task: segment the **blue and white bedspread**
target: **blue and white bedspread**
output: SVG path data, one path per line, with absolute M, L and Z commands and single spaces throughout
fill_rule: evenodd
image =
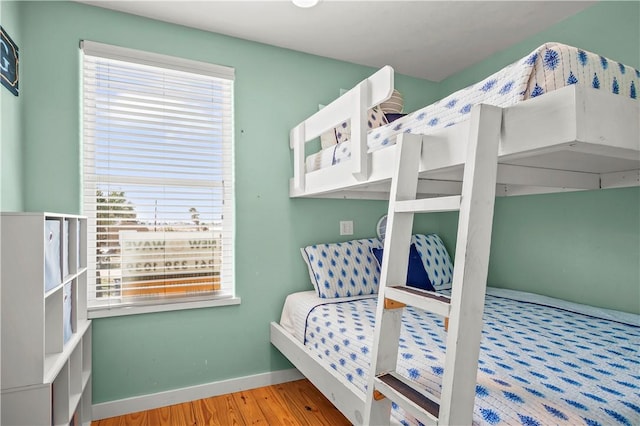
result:
M 474 413 L 474 425 L 640 425 L 640 316 L 628 314 L 624 323 L 618 316 L 603 318 L 570 311 L 565 304 L 560 308 L 542 305 L 531 294 L 489 289 L 486 300 Z M 305 344 L 318 360 L 365 392 L 367 382 L 377 299 L 370 297 L 344 302 L 318 300 L 303 322 Z M 397 371 L 439 396 L 444 363 L 445 335 L 442 318 L 407 307 L 403 319 Z M 403 424 L 418 424 L 394 407 L 393 416 Z M 515 293 L 524 295 L 525 302 L 509 298 Z
M 458 91 L 439 101 L 416 111 L 389 124 L 372 130 L 368 136 L 369 153 L 395 144 L 395 135 L 402 133 L 429 134 L 467 119 L 473 105 L 482 103 L 503 107 L 508 107 L 524 100 L 542 95 L 569 85 L 580 85 L 608 92 L 628 98 L 637 99 L 640 88 L 640 71 L 602 56 L 573 47 L 557 43 L 545 43 L 525 57 L 504 68 L 475 84 Z M 351 157 L 350 141 L 345 141 L 307 157 L 306 166 L 307 172 L 343 162 Z

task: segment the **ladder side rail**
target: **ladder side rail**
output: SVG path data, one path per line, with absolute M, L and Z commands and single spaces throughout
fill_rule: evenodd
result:
M 464 168 L 463 184 L 460 209 L 451 298 L 451 311 L 446 343 L 446 354 L 442 388 L 439 424 L 447 425 L 472 423 L 479 352 L 488 267 L 495 197 L 498 149 L 503 111 L 498 107 L 487 105 L 473 106 L 470 124 L 468 155 Z
M 391 402 L 388 397 L 381 400 L 374 400 L 374 380 L 377 375 L 387 372 L 394 371 L 397 363 L 398 345 L 380 345 L 381 339 L 398 342 L 400 332 L 403 309 L 385 309 L 385 287 L 392 285 L 406 285 L 406 278 L 413 221 L 413 213 L 395 213 L 395 201 L 415 199 L 417 189 L 419 164 L 422 145 L 422 136 L 402 133 L 398 138 L 395 170 L 392 178 L 387 219 L 387 232 L 385 237 L 377 304 L 376 323 L 372 348 L 372 359 L 368 382 L 368 388 L 364 424 L 390 424 Z

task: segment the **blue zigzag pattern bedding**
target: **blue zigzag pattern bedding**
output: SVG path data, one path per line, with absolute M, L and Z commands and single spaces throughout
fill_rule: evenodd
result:
M 579 85 L 638 100 L 640 85 L 640 71 L 597 54 L 559 43 L 545 43 L 525 57 L 504 68 L 475 84 L 458 91 L 435 103 L 431 104 L 389 124 L 372 130 L 368 136 L 369 153 L 395 144 L 395 135 L 402 133 L 429 134 L 439 129 L 451 126 L 467 119 L 473 105 L 481 103 L 504 107 L 571 85 Z M 346 141 L 321 151 L 308 157 L 306 162 L 307 172 L 346 161 L 351 157 L 350 143 Z
M 475 398 L 474 425 L 517 425 L 534 426 L 557 425 L 640 425 L 640 324 L 626 324 L 576 313 L 562 309 L 487 295 Z M 325 303 L 312 309 L 306 319 L 305 344 L 318 360 L 351 382 L 364 392 L 367 386 L 373 330 L 375 321 L 376 297 L 356 301 Z M 439 396 L 443 371 L 446 334 L 440 317 L 407 307 L 403 319 L 397 371 Z M 393 416 L 404 425 L 413 425 L 421 423 L 401 412 L 394 404 Z

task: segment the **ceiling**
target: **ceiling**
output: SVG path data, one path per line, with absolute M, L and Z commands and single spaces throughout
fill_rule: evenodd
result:
M 539 32 L 583 10 L 596 2 L 590 1 L 357 1 L 322 0 L 315 8 L 302 9 L 285 0 L 244 1 L 134 0 L 101 0 L 80 2 L 226 35 L 377 68 L 391 64 L 398 73 L 434 81 L 439 81 Z

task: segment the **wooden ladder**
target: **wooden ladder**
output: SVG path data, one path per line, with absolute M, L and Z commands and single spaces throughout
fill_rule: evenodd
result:
M 502 112 L 500 108 L 487 105 L 479 105 L 472 108 L 469 126 L 469 137 L 461 195 L 422 199 L 416 199 L 419 166 L 423 136 L 404 134 L 398 137 L 396 167 L 392 180 L 383 257 L 371 366 L 364 420 L 365 425 L 389 424 L 392 401 L 424 424 L 453 425 L 471 425 L 472 419 L 487 274 L 496 184 L 498 147 Z M 460 210 L 451 297 L 405 286 L 414 214 Z M 403 309 L 407 305 L 440 315 L 448 322 L 445 364 L 440 398 L 416 387 L 414 383 L 395 372 Z

